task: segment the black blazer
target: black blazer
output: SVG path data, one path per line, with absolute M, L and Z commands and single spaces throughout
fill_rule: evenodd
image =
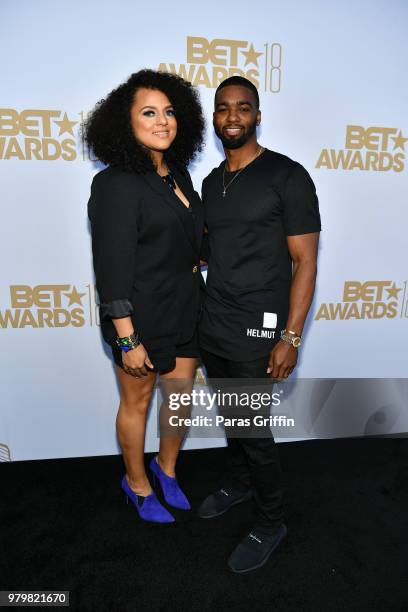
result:
M 101 327 L 104 339 L 111 345 L 117 334 L 111 319 L 131 315 L 135 329 L 148 349 L 173 346 L 189 341 L 194 334 L 201 305 L 201 290 L 204 285 L 199 266 L 199 256 L 203 230 L 203 212 L 200 198 L 194 189 L 188 172 L 182 173 L 172 168 L 176 181 L 190 203 L 190 210 L 186 208 L 173 191 L 155 171 L 142 174 L 128 172 L 116 167 L 109 167 L 95 175 L 92 184 L 88 212 L 91 223 L 93 259 L 97 288 L 100 300 Z

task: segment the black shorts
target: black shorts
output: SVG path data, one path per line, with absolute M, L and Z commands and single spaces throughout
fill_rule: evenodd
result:
M 154 367 L 153 372 L 167 372 L 173 370 L 176 364 L 176 357 L 181 357 L 198 358 L 200 354 L 199 350 L 197 333 L 195 333 L 191 339 L 186 343 L 170 347 L 165 347 L 158 349 L 150 350 L 145 345 L 145 348 Z M 116 365 L 123 368 L 122 356 L 122 352 L 120 349 L 112 347 L 113 358 Z

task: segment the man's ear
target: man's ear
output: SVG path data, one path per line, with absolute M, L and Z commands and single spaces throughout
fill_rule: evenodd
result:
M 262 111 L 258 110 L 256 116 L 256 125 L 259 126 L 261 122 L 261 112 Z

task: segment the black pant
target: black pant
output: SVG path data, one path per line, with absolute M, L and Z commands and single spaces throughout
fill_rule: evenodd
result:
M 243 492 L 253 487 L 257 509 L 257 518 L 255 528 L 266 533 L 273 533 L 281 524 L 283 519 L 282 490 L 282 475 L 278 450 L 269 427 L 262 429 L 262 437 L 227 437 L 228 445 L 228 481 L 226 485 Z M 209 379 L 259 379 L 268 377 L 266 372 L 269 354 L 257 360 L 240 362 L 232 361 L 201 349 L 201 356 L 207 372 Z

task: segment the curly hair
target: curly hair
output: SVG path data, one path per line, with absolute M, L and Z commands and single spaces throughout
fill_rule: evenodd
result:
M 133 133 L 130 113 L 136 91 L 141 88 L 154 89 L 163 92 L 168 98 L 174 109 L 177 122 L 177 135 L 165 155 L 167 161 L 174 164 L 181 169 L 185 169 L 203 147 L 203 138 L 205 123 L 198 93 L 189 82 L 174 74 L 147 69 L 143 69 L 131 75 L 128 80 L 109 93 L 107 97 L 98 102 L 84 125 L 83 138 L 88 147 L 101 162 L 108 165 L 121 167 L 126 170 L 144 173 L 154 169 L 154 164 L 147 150 L 138 143 Z

